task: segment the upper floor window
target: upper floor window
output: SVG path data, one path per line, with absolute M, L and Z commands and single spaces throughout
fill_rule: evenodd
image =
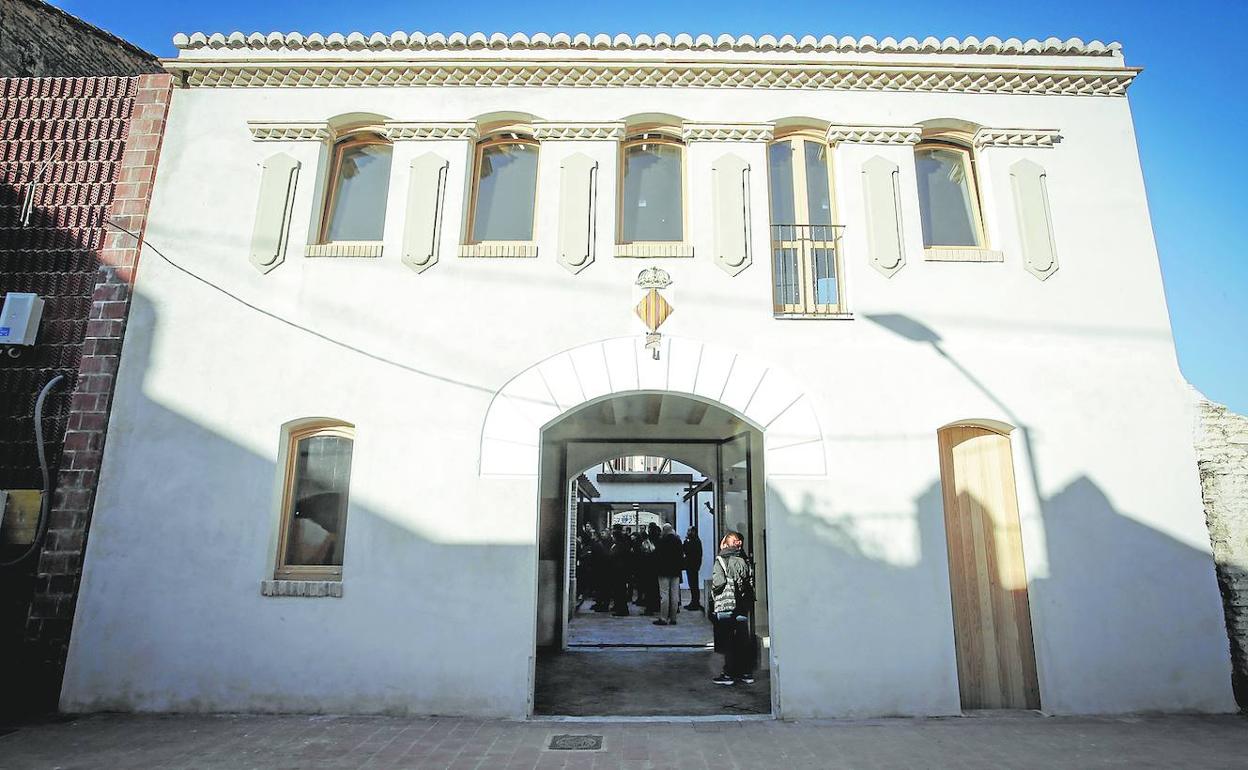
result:
M 279 579 L 341 579 L 342 571 L 354 433 L 352 426 L 340 422 L 316 421 L 288 431 L 279 541 L 275 577 Z
M 498 241 L 531 241 L 534 236 L 534 221 L 537 184 L 539 147 L 537 142 L 513 132 L 478 143 L 471 237 L 473 242 Z
M 603 473 L 635 473 L 666 474 L 672 472 L 672 462 L 669 458 L 646 456 L 626 456 L 611 460 L 603 464 Z
M 981 248 L 985 245 L 974 161 L 971 150 L 962 144 L 942 140 L 921 142 L 916 148 L 915 155 L 922 228 L 925 247 L 948 247 Z
M 346 136 L 335 143 L 320 237 L 322 243 L 349 241 L 380 241 L 383 237 L 391 164 L 391 144 L 379 135 L 369 132 L 357 132 Z
M 644 133 L 630 139 L 623 144 L 620 204 L 620 242 L 678 242 L 684 240 L 684 147 L 678 140 L 656 133 Z
M 842 303 L 838 248 L 839 226 L 834 223 L 833 200 L 829 167 L 829 148 L 823 140 L 798 134 L 775 141 L 768 149 L 768 165 L 773 263 L 774 308 L 777 313 L 837 313 L 842 311 Z

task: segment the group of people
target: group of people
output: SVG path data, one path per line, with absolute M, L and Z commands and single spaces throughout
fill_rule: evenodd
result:
M 689 528 L 683 543 L 670 524 L 651 524 L 635 533 L 619 523 L 597 533 L 586 523 L 578 535 L 578 600 L 594 600 L 593 611 L 622 616 L 630 615 L 630 604 L 641 606 L 644 615 L 658 615 L 655 625 L 675 625 L 680 601 L 681 572 L 686 572 L 692 599 L 685 609 L 701 612 L 699 574 L 702 562 L 702 545 L 695 526 Z M 715 634 L 715 649 L 725 655 L 723 672 L 711 681 L 718 685 L 752 684 L 757 651 L 749 620 L 755 600 L 754 565 L 744 551 L 744 537 L 738 532 L 729 530 L 719 544 L 712 575 L 710 598 Z
M 587 522 L 578 535 L 577 569 L 578 601 L 593 600 L 592 611 L 622 616 L 630 615 L 630 605 L 638 605 L 644 615 L 657 615 L 655 625 L 675 625 L 681 600 L 680 588 L 682 572 L 688 575 L 692 601 L 684 609 L 702 611 L 698 573 L 702 563 L 702 545 L 695 527 L 690 527 L 683 542 L 671 524 L 651 524 L 635 531 L 619 523 L 597 533 Z

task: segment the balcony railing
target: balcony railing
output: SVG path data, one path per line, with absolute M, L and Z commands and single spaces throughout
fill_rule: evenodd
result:
M 771 229 L 774 287 L 774 309 L 777 314 L 837 314 L 845 312 L 840 277 L 840 241 L 843 225 L 773 224 Z

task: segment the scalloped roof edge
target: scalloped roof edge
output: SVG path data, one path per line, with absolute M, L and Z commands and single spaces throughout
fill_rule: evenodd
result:
M 1076 37 L 1063 40 L 1052 36 L 1044 40 L 994 37 L 935 38 L 856 37 L 772 35 L 753 36 L 669 34 L 646 35 L 567 33 L 506 34 L 397 32 L 306 34 L 296 32 L 244 33 L 237 31 L 229 33 L 177 33 L 172 40 L 178 50 L 221 49 L 310 50 L 537 50 L 550 49 L 591 50 L 676 50 L 889 53 L 1118 56 L 1122 48 L 1119 42 L 1084 41 Z

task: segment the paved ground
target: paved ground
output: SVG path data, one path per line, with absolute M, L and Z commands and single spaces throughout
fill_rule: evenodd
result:
M 641 615 L 642 608 L 633 606 L 629 617 L 616 617 L 608 613 L 596 613 L 590 610 L 590 603 L 585 603 L 569 622 L 569 644 L 573 646 L 616 645 L 646 645 L 704 646 L 711 643 L 713 634 L 710 621 L 703 612 L 679 611 L 677 626 L 657 626 L 653 624 L 655 617 Z
M 211 717 L 97 716 L 66 723 L 29 726 L 0 737 L 0 766 L 7 770 L 103 768 L 121 770 L 148 768 L 229 768 L 385 769 L 394 768 L 606 768 L 727 770 L 741 768 L 1040 768 L 1244 768 L 1248 762 L 1248 722 L 1239 717 L 1167 717 L 1123 719 L 1012 717 L 834 722 L 557 723 L 372 717 L 231 716 Z M 603 751 L 558 752 L 545 749 L 552 735 L 569 734 L 603 735 Z
M 770 682 L 766 671 L 757 672 L 755 684 L 724 686 L 713 684 L 710 680 L 722 671 L 723 657 L 708 649 L 647 648 L 643 649 L 583 648 L 561 653 L 540 653 L 537 660 L 534 711 L 540 715 L 581 716 L 656 716 L 770 715 L 771 711 Z

